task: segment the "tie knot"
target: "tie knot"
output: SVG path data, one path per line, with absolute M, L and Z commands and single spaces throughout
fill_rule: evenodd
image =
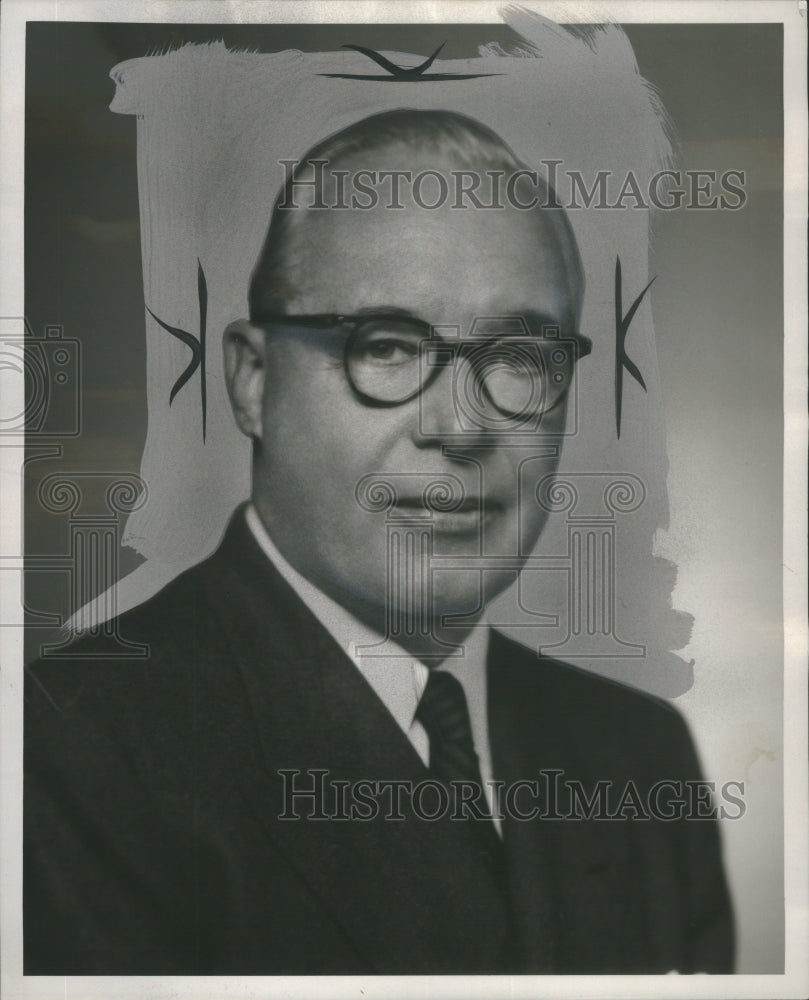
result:
M 427 683 L 416 712 L 416 719 L 423 725 L 431 740 L 447 744 L 463 745 L 472 748 L 472 738 L 470 718 L 465 695 L 461 684 L 455 677 L 444 671 L 433 669 L 429 675 Z

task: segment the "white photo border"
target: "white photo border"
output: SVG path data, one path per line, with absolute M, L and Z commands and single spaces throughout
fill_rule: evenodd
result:
M 606 0 L 602 2 L 544 2 L 540 8 L 544 15 L 563 22 L 672 23 L 780 23 L 784 25 L 785 208 L 784 217 L 784 585 L 785 698 L 784 709 L 785 879 L 786 942 L 784 975 L 551 977 L 28 977 L 22 975 L 22 573 L 0 573 L 1 744 L 0 873 L 1 966 L 0 995 L 6 1000 L 68 1000 L 150 998 L 367 997 L 513 997 L 757 997 L 800 998 L 809 995 L 809 878 L 807 768 L 807 505 L 806 328 L 807 306 L 807 189 L 806 0 Z M 0 110 L 3 116 L 0 149 L 0 317 L 23 317 L 23 263 L 25 30 L 27 21 L 77 21 L 207 23 L 427 22 L 498 23 L 498 4 L 487 2 L 336 0 L 328 1 L 244 0 L 222 4 L 214 0 L 163 0 L 127 3 L 123 0 L 5 0 L 0 35 Z M 22 447 L 0 448 L 0 552 L 10 568 L 22 553 Z M 6 404 L 22 412 L 22 377 Z

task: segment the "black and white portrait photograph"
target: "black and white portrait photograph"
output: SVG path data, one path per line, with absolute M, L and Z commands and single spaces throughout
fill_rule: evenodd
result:
M 803 997 L 809 989 L 806 552 L 806 5 L 790 2 L 383 2 L 7 0 L 2 9 L 0 230 L 0 653 L 2 665 L 2 994 L 10 1000 L 206 997 Z

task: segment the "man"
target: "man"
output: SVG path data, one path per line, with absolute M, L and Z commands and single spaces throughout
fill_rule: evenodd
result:
M 677 712 L 661 702 L 541 657 L 484 625 L 482 607 L 510 583 L 542 530 L 544 510 L 524 497 L 518 473 L 526 453 L 539 457 L 537 479 L 556 468 L 574 364 L 588 349 L 577 330 L 584 283 L 573 233 L 562 210 L 509 205 L 490 213 L 427 203 L 417 190 L 400 190 L 396 207 L 318 208 L 315 161 L 327 161 L 321 179 L 330 183 L 372 168 L 376 176 L 524 169 L 496 135 L 478 123 L 451 113 L 398 111 L 363 120 L 310 151 L 279 197 L 250 289 L 251 319 L 230 325 L 225 338 L 226 372 L 236 420 L 253 442 L 252 502 L 236 512 L 219 550 L 124 618 L 122 634 L 150 645 L 146 664 L 103 660 L 92 637 L 79 640 L 70 666 L 38 663 L 27 680 L 25 896 L 25 971 L 29 974 L 586 973 L 731 971 L 729 906 L 714 822 L 678 808 L 677 793 L 700 777 L 692 743 Z M 601 788 L 621 799 L 609 819 L 593 798 Z

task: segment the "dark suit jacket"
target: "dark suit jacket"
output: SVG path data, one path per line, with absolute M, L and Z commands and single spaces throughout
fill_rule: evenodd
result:
M 150 644 L 150 656 L 142 661 L 107 658 L 103 637 L 80 639 L 71 660 L 40 661 L 26 680 L 24 900 L 25 974 L 57 974 L 560 973 L 731 971 L 731 920 L 715 821 L 506 819 L 507 892 L 499 891 L 468 824 L 418 819 L 326 820 L 281 820 L 285 788 L 278 769 L 328 768 L 331 780 L 388 779 L 422 781 L 429 773 L 405 736 L 359 672 L 260 552 L 241 516 L 234 517 L 219 551 L 118 621 L 122 637 Z M 494 632 L 488 665 L 490 730 L 495 774 L 505 782 L 539 778 L 541 770 L 559 769 L 591 792 L 600 779 L 644 789 L 660 779 L 698 779 L 694 749 L 680 716 L 668 704 L 537 655 Z

